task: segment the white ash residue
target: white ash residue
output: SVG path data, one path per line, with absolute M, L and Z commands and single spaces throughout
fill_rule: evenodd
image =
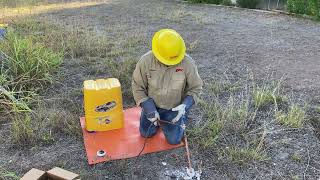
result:
M 166 169 L 165 171 L 165 175 L 171 178 L 176 178 L 177 180 L 180 179 L 189 180 L 193 179 L 200 180 L 201 172 L 202 174 L 201 170 L 196 171 L 192 169 L 190 170 L 187 168 L 182 168 L 178 169 Z

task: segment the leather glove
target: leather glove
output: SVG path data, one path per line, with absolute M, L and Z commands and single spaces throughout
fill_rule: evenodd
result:
M 174 123 L 176 123 L 184 114 L 185 116 L 186 110 L 186 105 L 184 104 L 180 104 L 180 105 L 174 108 L 172 108 L 172 111 L 178 111 L 178 113 L 176 117 L 171 121 Z
M 140 105 L 143 109 L 146 116 L 148 120 L 152 122 L 155 126 L 158 126 L 158 121 L 156 121 L 160 119 L 160 117 L 159 113 L 158 113 L 153 99 L 151 98 L 150 98 L 148 99 L 140 104 Z
M 183 103 L 178 106 L 174 108 L 172 108 L 172 111 L 178 111 L 178 113 L 176 117 L 171 121 L 174 123 L 176 123 L 181 117 L 185 115 L 187 111 L 191 108 L 194 103 L 193 97 L 191 96 L 186 96 L 183 102 Z
M 153 125 L 158 126 L 158 121 L 160 118 L 160 116 L 158 112 L 156 111 L 154 112 L 153 112 L 149 114 L 147 114 L 147 119 L 153 123 Z

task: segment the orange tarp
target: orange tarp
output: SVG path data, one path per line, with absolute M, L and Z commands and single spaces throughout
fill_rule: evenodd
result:
M 125 121 L 124 128 L 120 129 L 107 131 L 103 132 L 97 132 L 91 133 L 87 132 L 84 128 L 85 118 L 81 116 L 80 120 L 83 133 L 84 143 L 88 159 L 88 164 L 94 164 L 106 161 L 136 157 L 142 149 L 145 140 L 140 134 L 139 129 L 139 125 L 141 109 L 136 107 L 135 108 L 131 108 L 124 111 L 125 117 Z M 156 135 L 151 138 L 148 138 L 146 144 L 144 151 L 140 154 L 145 154 L 154 152 L 158 152 L 175 148 L 183 146 L 185 144 L 181 143 L 178 145 L 172 145 L 168 144 L 164 136 L 163 132 L 159 130 Z M 98 157 L 96 151 L 103 150 L 107 153 L 104 157 Z

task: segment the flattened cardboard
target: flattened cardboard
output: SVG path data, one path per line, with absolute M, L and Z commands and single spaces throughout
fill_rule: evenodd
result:
M 49 178 L 50 176 L 50 179 L 59 180 L 72 180 L 78 177 L 79 175 L 69 171 L 56 167 L 54 167 L 54 168 L 48 171 L 47 172 Z
M 46 176 L 47 178 L 46 172 L 35 168 L 33 168 L 25 174 L 20 180 L 43 180 L 47 179 Z
M 69 171 L 56 167 L 54 167 L 54 168 L 46 172 L 35 168 L 33 168 L 24 175 L 20 180 L 76 180 L 80 180 L 79 175 Z

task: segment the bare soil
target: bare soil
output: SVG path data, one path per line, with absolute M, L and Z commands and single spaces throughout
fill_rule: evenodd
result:
M 228 78 L 231 82 L 238 81 L 245 81 L 248 74 L 253 73 L 258 82 L 264 81 L 271 73 L 273 78 L 278 79 L 283 78 L 286 90 L 296 102 L 306 101 L 315 106 L 319 104 L 320 98 L 320 24 L 314 21 L 277 14 L 267 13 L 241 9 L 191 4 L 169 0 L 106 0 L 104 4 L 76 9 L 67 9 L 38 15 L 39 17 L 66 27 L 88 28 L 97 33 L 104 35 L 114 44 L 126 40 L 127 35 L 137 34 L 145 40 L 140 43 L 130 55 L 137 59 L 150 49 L 152 34 L 160 28 L 172 28 L 178 31 L 189 45 L 189 53 L 195 60 L 198 66 L 201 77 L 206 81 Z M 17 148 L 7 141 L 10 133 L 9 124 L 1 124 L 0 164 L 9 170 L 21 175 L 33 167 L 47 170 L 54 166 L 59 166 L 81 174 L 82 179 L 170 179 L 164 175 L 166 168 L 178 169 L 186 166 L 185 152 L 183 148 L 165 152 L 150 154 L 135 158 L 98 164 L 94 166 L 88 166 L 82 139 L 69 136 L 61 135 L 52 145 L 40 145 L 35 147 Z M 195 148 L 191 149 L 194 165 L 202 163 L 203 179 L 318 179 L 320 175 L 320 145 L 311 125 L 307 125 L 302 129 L 296 130 L 284 129 L 275 123 L 271 123 L 268 127 L 269 132 L 266 141 L 269 160 L 262 162 L 256 162 L 244 165 L 234 164 L 219 160 L 215 151 L 199 151 Z M 77 114 L 81 115 L 82 99 L 81 90 L 84 79 L 92 79 L 109 76 L 105 66 L 93 59 L 66 59 L 64 64 L 59 73 L 60 83 L 56 83 L 43 96 L 49 95 L 47 103 L 50 104 L 50 100 L 55 99 L 56 106 Z M 193 112 L 191 121 L 201 121 L 200 116 Z M 260 121 L 274 122 L 274 119 L 264 118 L 262 113 Z M 301 156 L 301 160 L 295 160 L 291 157 L 297 152 Z M 163 161 L 168 163 L 167 167 L 162 165 Z M 129 106 L 133 102 L 125 102 Z

